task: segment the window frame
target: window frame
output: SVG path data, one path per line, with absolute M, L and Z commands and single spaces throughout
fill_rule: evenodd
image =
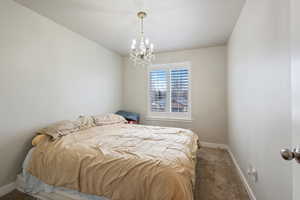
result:
M 192 120 L 191 115 L 192 117 L 192 98 L 191 100 L 192 94 L 192 76 L 191 63 L 187 61 L 187 62 L 174 63 L 162 64 L 157 64 L 149 65 L 147 69 L 147 117 L 145 117 L 149 120 L 157 120 L 174 121 L 172 120 L 179 121 L 190 121 Z M 178 69 L 187 69 L 188 71 L 188 80 L 189 78 L 188 85 L 188 112 L 180 113 L 182 112 L 171 112 L 171 91 L 170 70 L 175 70 Z M 150 91 L 151 87 L 150 78 L 150 72 L 153 70 L 164 70 L 168 71 L 167 92 L 167 103 L 166 105 L 169 111 L 170 112 L 155 112 L 151 111 L 151 100 Z

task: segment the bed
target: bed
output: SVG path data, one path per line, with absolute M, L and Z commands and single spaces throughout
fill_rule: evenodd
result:
M 193 188 L 195 180 L 195 169 L 197 145 L 198 136 L 191 131 L 184 129 L 137 125 L 121 123 L 115 123 L 113 124 L 102 124 L 79 130 L 70 134 L 62 135 L 54 140 L 50 137 L 44 137 L 35 148 L 31 150 L 24 163 L 24 169 L 23 173 L 20 177 L 20 189 L 28 193 L 35 195 L 46 193 L 64 194 L 68 196 L 72 199 L 107 200 L 193 200 Z

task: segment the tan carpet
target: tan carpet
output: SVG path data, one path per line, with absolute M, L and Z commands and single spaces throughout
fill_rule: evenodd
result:
M 195 193 L 195 200 L 249 200 L 247 193 L 239 177 L 236 169 L 229 155 L 229 153 L 223 150 L 219 150 L 207 148 L 201 148 L 198 153 L 198 159 L 196 171 L 197 175 Z M 0 200 L 33 200 L 36 198 L 33 198 L 16 190 L 1 198 Z
M 198 159 L 196 171 L 197 177 L 196 182 L 195 195 L 195 200 L 250 200 L 250 199 L 241 180 L 230 156 L 228 152 L 224 150 L 220 150 L 207 148 L 201 148 L 198 153 Z

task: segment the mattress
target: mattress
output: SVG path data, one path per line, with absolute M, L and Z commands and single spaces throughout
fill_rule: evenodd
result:
M 64 136 L 59 139 L 54 141 L 49 138 L 42 140 L 33 151 L 26 170 L 31 175 L 46 184 L 60 188 L 65 188 L 98 197 L 104 197 L 114 200 L 139 199 L 148 200 L 193 200 L 193 186 L 195 175 L 195 167 L 197 144 L 198 137 L 190 130 L 175 128 L 122 124 L 115 124 L 95 127 Z

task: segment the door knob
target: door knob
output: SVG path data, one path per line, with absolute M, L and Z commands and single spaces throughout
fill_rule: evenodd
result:
M 293 150 L 287 149 L 282 149 L 281 151 L 281 155 L 284 160 L 291 160 L 295 159 L 299 164 L 300 162 L 300 148 L 294 148 Z

